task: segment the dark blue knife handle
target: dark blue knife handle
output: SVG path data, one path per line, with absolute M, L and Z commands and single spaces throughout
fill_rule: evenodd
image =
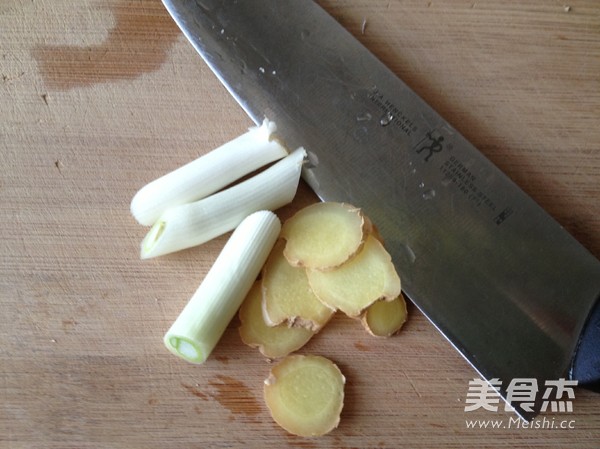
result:
M 579 386 L 598 392 L 600 392 L 600 300 L 598 300 L 592 310 L 588 317 L 587 322 L 580 337 L 577 350 L 573 362 L 571 372 L 571 378 L 578 381 Z

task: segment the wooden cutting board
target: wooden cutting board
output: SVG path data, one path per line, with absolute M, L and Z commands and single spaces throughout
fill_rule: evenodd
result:
M 196 248 L 155 260 L 139 261 L 138 246 L 146 231 L 129 214 L 130 197 L 145 183 L 238 135 L 252 124 L 178 31 L 158 0 L 4 0 L 0 5 L 0 376 L 0 448 L 198 448 L 221 447 L 259 448 L 536 447 L 598 447 L 600 435 L 599 395 L 577 389 L 572 412 L 547 413 L 535 428 L 519 428 L 510 411 L 464 411 L 469 383 L 476 373 L 413 306 L 403 333 L 385 341 L 368 336 L 357 323 L 339 316 L 301 352 L 325 355 L 338 363 L 347 378 L 346 403 L 339 428 L 318 440 L 290 436 L 273 423 L 262 401 L 262 384 L 271 364 L 240 341 L 235 319 L 209 361 L 196 367 L 172 357 L 162 345 L 162 336 L 207 272 L 225 242 L 227 235 Z M 600 4 L 594 0 L 463 1 L 459 0 L 326 0 L 321 4 L 536 200 L 595 255 L 600 257 Z M 303 183 L 294 203 L 277 212 L 282 219 L 317 199 Z M 468 419 L 478 426 L 493 422 L 506 428 L 467 428 Z

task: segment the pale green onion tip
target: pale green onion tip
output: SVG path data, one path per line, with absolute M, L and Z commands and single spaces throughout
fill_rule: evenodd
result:
M 143 259 L 147 258 L 147 256 L 152 250 L 155 245 L 160 238 L 164 231 L 166 226 L 166 221 L 162 220 L 158 220 L 152 227 L 148 233 L 142 241 L 141 248 L 141 258 Z
M 206 360 L 206 356 L 200 347 L 198 343 L 188 338 L 174 335 L 167 333 L 164 337 L 164 343 L 168 350 L 191 363 L 200 364 Z

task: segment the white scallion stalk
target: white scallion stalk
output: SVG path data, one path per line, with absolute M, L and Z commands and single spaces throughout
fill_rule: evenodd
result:
M 267 169 L 245 181 L 196 202 L 173 207 L 165 211 L 146 235 L 141 244 L 141 259 L 147 259 L 199 245 L 234 229 L 246 217 L 252 213 L 261 210 L 274 210 L 291 202 L 296 194 L 306 150 L 299 148 Z
M 249 131 L 189 163 L 151 182 L 138 191 L 132 199 L 130 210 L 135 219 L 143 225 L 152 226 L 162 213 L 167 209 L 174 206 L 199 200 L 219 190 L 249 173 L 272 162 L 284 157 L 289 153 L 273 136 L 276 130 L 276 124 L 265 119 L 261 126 L 250 128 Z
M 248 216 L 234 231 L 199 287 L 165 335 L 163 341 L 169 351 L 192 363 L 203 363 L 214 348 L 231 320 L 234 316 L 256 279 L 279 234 L 281 227 L 280 221 L 275 214 L 269 211 L 259 211 Z

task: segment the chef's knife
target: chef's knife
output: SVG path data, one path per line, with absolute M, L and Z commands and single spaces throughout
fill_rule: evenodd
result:
M 276 122 L 279 134 L 290 147 L 305 146 L 310 158 L 302 176 L 323 201 L 346 201 L 364 209 L 377 225 L 400 273 L 404 292 L 484 378 L 494 384 L 506 400 L 510 380 L 535 378 L 540 388 L 545 381 L 568 377 L 593 386 L 599 380 L 600 307 L 594 307 L 600 294 L 600 263 L 556 222 L 328 14 L 311 0 L 162 0 L 189 41 L 256 124 L 266 118 Z M 519 415 L 530 419 L 540 410 L 539 396 L 534 405 L 511 403 Z

